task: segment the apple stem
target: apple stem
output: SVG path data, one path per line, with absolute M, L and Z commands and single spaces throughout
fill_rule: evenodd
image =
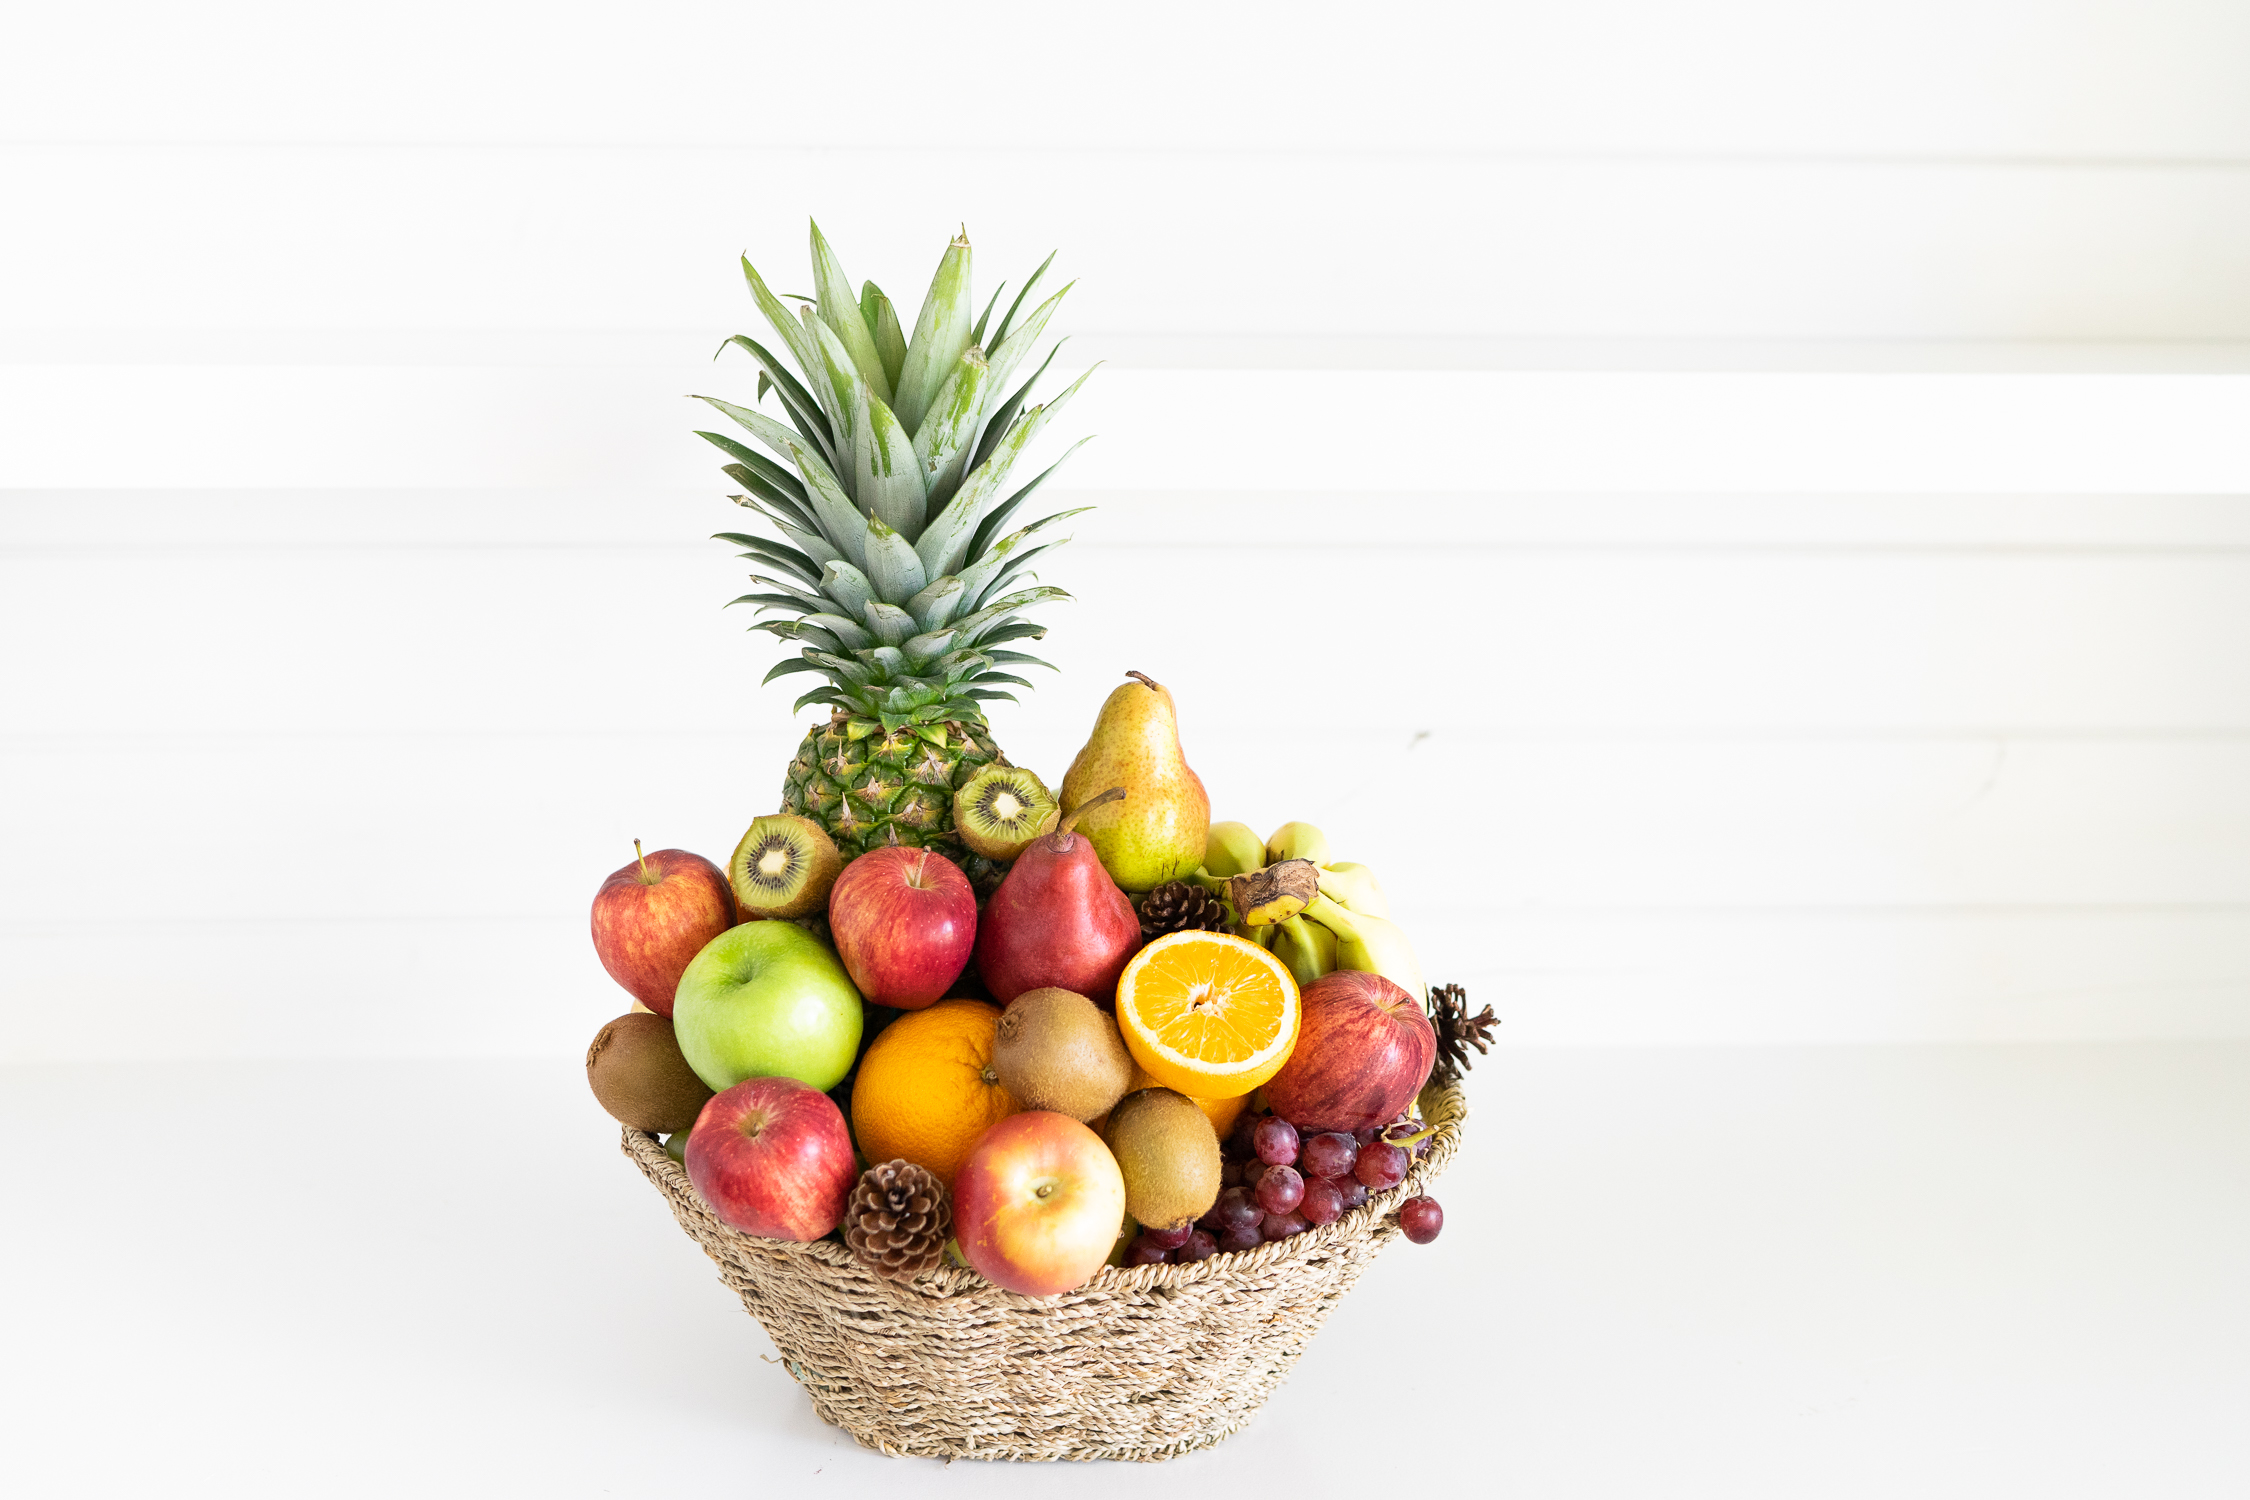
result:
M 645 854 L 642 849 L 642 841 L 636 838 L 633 842 L 639 867 L 639 878 L 641 883 L 645 885 L 652 885 L 658 882 L 648 869 Z
M 1112 788 L 1089 799 L 1063 818 L 1050 838 L 1050 847 L 1057 851 L 1069 847 L 1067 841 L 1077 821 L 1088 812 L 1097 807 L 1127 797 L 1126 788 L 1121 786 Z

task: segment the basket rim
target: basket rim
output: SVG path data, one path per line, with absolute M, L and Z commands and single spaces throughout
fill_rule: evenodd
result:
M 762 1256 L 811 1262 L 832 1271 L 855 1273 L 872 1287 L 925 1302 L 944 1302 L 972 1296 L 1030 1308 L 1053 1308 L 1058 1298 L 1180 1287 L 1262 1272 L 1296 1260 L 1313 1258 L 1340 1242 L 1400 1234 L 1393 1216 L 1398 1205 L 1426 1190 L 1459 1150 L 1468 1113 L 1460 1081 L 1432 1086 L 1425 1096 L 1433 1107 L 1426 1117 L 1435 1128 L 1428 1152 L 1396 1187 L 1370 1195 L 1366 1203 L 1331 1223 L 1244 1252 L 1222 1252 L 1199 1262 L 1128 1267 L 1105 1265 L 1082 1285 L 1051 1297 L 1031 1297 L 1003 1289 L 973 1270 L 945 1264 L 903 1282 L 876 1276 L 847 1246 L 827 1236 L 807 1243 L 749 1235 L 717 1218 L 655 1135 L 630 1126 L 622 1127 L 622 1150 L 681 1209 L 691 1210 L 722 1238 L 739 1242 L 742 1250 Z

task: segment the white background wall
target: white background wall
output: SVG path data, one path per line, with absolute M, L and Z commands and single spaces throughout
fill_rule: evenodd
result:
M 994 721 L 1013 757 L 1055 777 L 1125 667 L 1168 681 L 1219 817 L 1315 819 L 1384 874 L 1432 972 L 1497 1005 L 1515 1042 L 2250 1035 L 2250 89 L 2250 10 L 2216 3 L 1614 4 L 1355 8 L 1144 7 L 1093 20 L 1049 8 L 417 6 L 346 18 L 289 7 L 59 9 L 11 22 L 0 80 L 0 831 L 5 1058 L 568 1053 L 620 1003 L 585 940 L 584 903 L 636 836 L 720 856 L 774 794 L 796 735 L 768 648 L 720 610 L 745 568 L 704 535 L 738 522 L 683 392 L 747 395 L 746 365 L 708 360 L 721 335 L 756 327 L 733 255 L 792 285 L 815 212 L 854 273 L 915 300 L 949 231 L 967 220 L 985 287 L 1061 246 L 1071 361 L 1107 360 L 1064 428 L 1099 433 L 1054 491 L 1095 510 L 1047 578 L 1080 596 L 1048 617 L 1060 677 Z

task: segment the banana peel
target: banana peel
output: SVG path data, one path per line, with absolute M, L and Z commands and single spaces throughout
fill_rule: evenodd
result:
M 1317 826 L 1301 821 L 1292 821 L 1283 825 L 1267 838 L 1264 848 L 1264 861 L 1269 865 L 1297 859 L 1311 860 L 1316 864 L 1326 863 L 1333 856 L 1327 836 Z
M 1349 862 L 1337 862 L 1321 865 L 1318 883 L 1321 891 L 1355 914 L 1372 916 L 1388 920 L 1391 915 L 1387 900 L 1371 869 L 1365 865 Z
M 1207 831 L 1204 870 L 1222 879 L 1256 870 L 1266 862 L 1264 843 L 1248 825 L 1238 822 L 1212 823 Z
M 1290 970 L 1302 990 L 1336 968 L 1338 940 L 1330 930 L 1299 915 L 1264 928 L 1272 934 L 1271 950 Z
M 1350 912 L 1325 894 L 1316 893 L 1303 915 L 1334 933 L 1337 940 L 1337 967 L 1380 974 L 1426 1004 L 1426 986 L 1418 959 L 1404 932 L 1386 919 Z
M 1311 860 L 1289 859 L 1227 879 L 1229 901 L 1243 922 L 1253 926 L 1276 924 L 1298 915 L 1319 895 L 1318 868 Z

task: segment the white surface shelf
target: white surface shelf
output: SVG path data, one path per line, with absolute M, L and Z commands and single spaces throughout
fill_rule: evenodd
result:
M 1439 1242 L 1386 1250 L 1254 1424 L 1219 1448 L 1165 1466 L 1016 1467 L 883 1459 L 819 1423 L 736 1300 L 620 1153 L 570 1057 L 535 1063 L 263 1063 L 11 1069 L 0 1074 L 0 1194 L 12 1208 L 0 1248 L 8 1488 L 46 1500 L 139 1493 L 257 1496 L 805 1494 L 1144 1495 L 1150 1486 L 1329 1494 L 1431 1493 L 1574 1497 L 2238 1497 L 2250 1481 L 2239 1429 L 2250 1377 L 2250 1046 L 1498 1050 L 1471 1076 L 1468 1144 L 1435 1192 L 1448 1212 Z

